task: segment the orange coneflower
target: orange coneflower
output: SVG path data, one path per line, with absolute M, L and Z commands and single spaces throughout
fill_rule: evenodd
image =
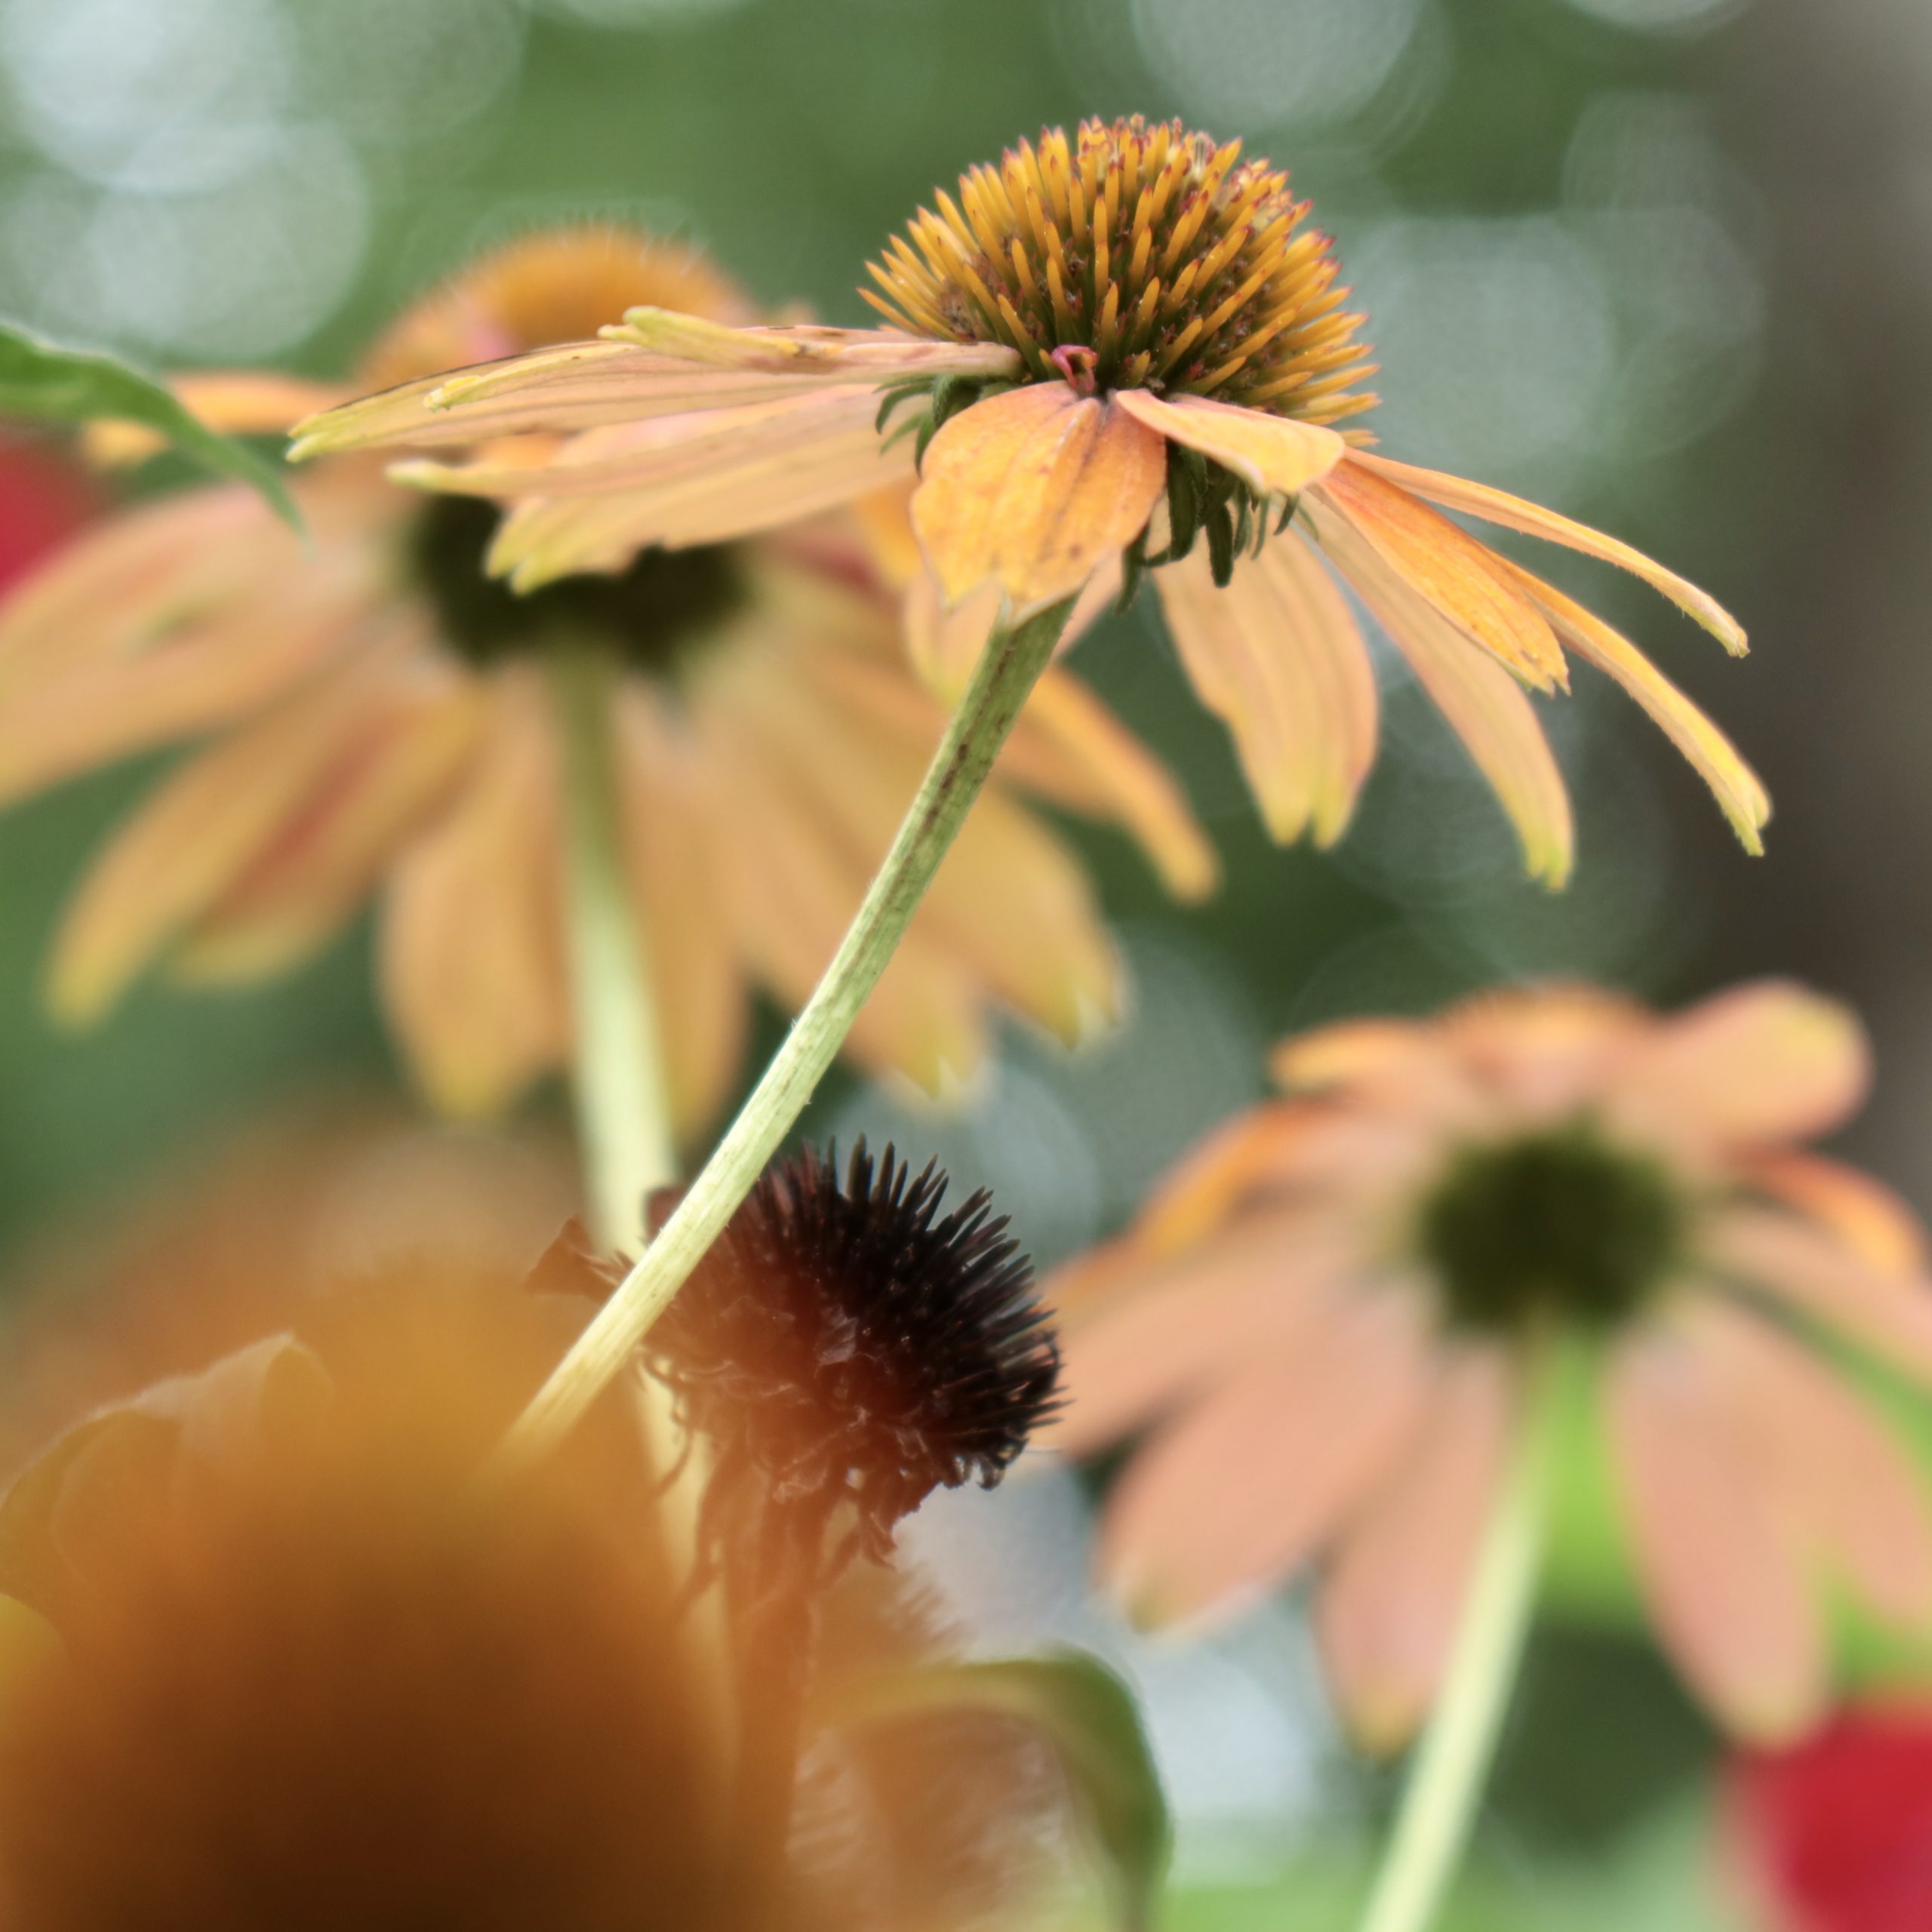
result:
M 310 953 L 380 886 L 385 1003 L 424 1085 L 453 1112 L 493 1109 L 565 1054 L 573 1025 L 563 986 L 558 731 L 543 675 L 547 654 L 587 649 L 619 667 L 614 717 L 628 865 L 658 997 L 675 1113 L 687 1134 L 710 1117 L 737 1075 L 749 986 L 795 1005 L 832 951 L 944 721 L 904 666 L 897 598 L 861 529 L 828 520 L 758 538 L 638 555 L 618 571 L 516 597 L 481 571 L 498 518 L 488 506 L 397 490 L 366 460 L 342 460 L 303 482 L 306 547 L 240 489 L 200 489 L 124 513 L 29 582 L 0 617 L 0 800 L 157 743 L 211 736 L 118 834 L 82 888 L 57 941 L 51 992 L 67 1017 L 97 1016 L 157 957 L 186 979 L 229 982 L 280 970 Z M 1115 968 L 1081 867 L 1016 791 L 1128 826 L 1177 891 L 1206 890 L 1214 857 L 1167 775 L 1076 681 L 1056 672 L 981 811 L 853 1036 L 859 1057 L 933 1083 L 975 1060 L 993 997 L 1066 1033 L 1114 998 Z M 719 275 L 685 251 L 611 230 L 536 236 L 488 258 L 398 323 L 364 364 L 365 386 L 567 337 L 638 300 L 734 324 L 750 311 Z M 227 427 L 282 423 L 304 405 L 280 380 L 200 378 L 190 392 Z
M 1570 867 L 1573 829 L 1561 779 L 1523 687 L 1544 693 L 1567 685 L 1566 648 L 1623 685 L 1705 777 L 1746 845 L 1755 851 L 1768 801 L 1727 740 L 1631 643 L 1565 595 L 1487 547 L 1441 512 L 1462 512 L 1608 560 L 1637 574 L 1740 653 L 1743 631 L 1706 593 L 1618 541 L 1497 489 L 1375 456 L 1354 420 L 1376 400 L 1355 386 L 1369 370 L 1331 247 L 1279 172 L 1180 126 L 1133 119 L 1048 133 L 965 174 L 872 269 L 884 328 L 739 328 L 640 308 L 587 341 L 395 389 L 312 419 L 296 451 L 460 442 L 540 429 L 583 432 L 549 460 L 412 464 L 412 481 L 518 502 L 494 548 L 494 564 L 527 586 L 568 571 L 614 568 L 638 545 L 712 542 L 857 496 L 922 464 L 912 511 L 938 601 L 958 615 L 942 662 L 974 653 L 995 614 L 1013 623 L 1152 565 L 1183 659 L 1203 700 L 1226 719 L 1270 831 L 1331 841 L 1346 824 L 1374 753 L 1377 702 L 1367 655 L 1337 576 L 1377 618 L 1472 755 L 1516 826 L 1532 873 L 1559 884 Z
M 1838 1577 L 1881 1617 L 1920 1625 L 1932 1617 L 1932 1540 L 1912 1466 L 1847 1383 L 1808 1344 L 1814 1329 L 1850 1340 L 1921 1379 L 1932 1379 L 1932 1296 L 1912 1217 L 1875 1181 L 1796 1146 L 1844 1120 L 1865 1088 L 1867 1051 L 1849 1013 L 1787 983 L 1744 985 L 1667 1019 L 1604 992 L 1564 987 L 1476 998 L 1433 1022 L 1345 1023 L 1287 1041 L 1275 1064 L 1292 1096 L 1241 1116 L 1183 1164 L 1126 1238 L 1073 1267 L 1060 1285 L 1069 1403 L 1060 1439 L 1082 1451 L 1154 1426 L 1106 1506 L 1102 1560 L 1112 1584 L 1150 1617 L 1188 1618 L 1230 1607 L 1318 1562 L 1315 1620 L 1342 1705 L 1365 1739 L 1386 1746 L 1408 1736 L 1435 1697 L 1521 1409 L 1527 1366 L 1566 1334 L 1595 1344 L 1599 1407 L 1634 1562 L 1665 1647 L 1711 1709 L 1748 1735 L 1788 1734 L 1819 1714 L 1828 1678 L 1814 1571 Z

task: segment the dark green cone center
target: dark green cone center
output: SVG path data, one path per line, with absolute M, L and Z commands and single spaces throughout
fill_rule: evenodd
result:
M 1517 1331 L 1544 1321 L 1601 1329 L 1634 1314 L 1665 1277 L 1680 1251 L 1686 1209 L 1678 1190 L 1658 1164 L 1608 1143 L 1592 1124 L 1580 1122 L 1519 1140 L 1469 1149 L 1458 1156 L 1424 1206 L 1417 1230 L 1419 1247 L 1441 1285 L 1451 1324 L 1484 1331 Z
M 642 552 L 621 574 L 574 576 L 522 595 L 487 574 L 485 559 L 500 519 L 497 506 L 473 498 L 441 495 L 430 499 L 416 519 L 409 537 L 408 568 L 435 608 L 441 635 L 467 661 L 481 669 L 564 643 L 595 641 L 616 650 L 629 668 L 660 677 L 670 678 L 746 599 L 748 590 L 740 547 L 730 544 Z

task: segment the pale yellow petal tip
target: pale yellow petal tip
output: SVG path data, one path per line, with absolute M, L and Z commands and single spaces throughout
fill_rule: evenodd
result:
M 118 977 L 88 964 L 70 964 L 57 961 L 47 977 L 43 992 L 43 1005 L 51 1022 L 62 1031 L 79 1033 L 91 1031 L 105 1020 L 118 1003 L 125 986 Z
M 1784 1749 L 1800 1742 L 1819 1726 L 1826 1714 L 1829 1699 L 1822 1687 L 1771 1687 L 1755 1694 L 1734 1690 L 1711 1712 L 1735 1743 L 1759 1749 Z
M 1411 1693 L 1390 1684 L 1359 1688 L 1340 1701 L 1339 1714 L 1350 1743 L 1358 1755 L 1372 1761 L 1386 1763 L 1396 1758 L 1414 1743 L 1427 1712 Z

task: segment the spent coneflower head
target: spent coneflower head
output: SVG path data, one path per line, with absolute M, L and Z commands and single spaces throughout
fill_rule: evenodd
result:
M 862 1138 L 841 1175 L 835 1147 L 823 1158 L 811 1149 L 767 1171 L 650 1338 L 660 1369 L 715 1456 L 718 1535 L 735 1537 L 734 1498 L 786 1517 L 802 1509 L 822 1528 L 841 1506 L 852 1509 L 856 1546 L 881 1561 L 891 1555 L 894 1527 L 937 1487 L 995 1484 L 1054 1405 L 1059 1366 L 1057 1347 L 1032 1291 L 1032 1267 L 983 1189 L 942 1214 L 948 1179 L 931 1163 L 915 1176 L 890 1146 L 875 1163 Z
M 663 1039 L 672 1109 L 687 1137 L 704 1128 L 737 1081 L 754 989 L 795 1009 L 832 953 L 945 719 L 904 664 L 899 600 L 857 522 L 826 518 L 786 533 L 709 541 L 700 491 L 677 547 L 617 552 L 606 568 L 519 596 L 485 571 L 500 518 L 491 504 L 395 488 L 369 461 L 347 459 L 298 480 L 310 536 L 299 542 L 242 489 L 197 489 L 123 509 L 26 581 L 0 612 L 0 804 L 131 754 L 185 743 L 195 746 L 112 838 L 80 888 L 54 949 L 49 997 L 63 1018 L 93 1021 L 152 965 L 208 985 L 257 980 L 305 959 L 379 896 L 383 1001 L 420 1084 L 451 1113 L 497 1110 L 571 1051 L 565 918 L 564 743 L 551 678 L 571 654 L 608 666 L 623 860 Z M 1118 966 L 1076 856 L 1023 793 L 1130 829 L 1178 891 L 1207 891 L 1216 861 L 1177 786 L 1078 681 L 1055 669 L 944 878 L 852 1035 L 855 1055 L 934 1087 L 971 1075 L 998 1000 L 1071 1038 L 1117 1004 Z M 744 299 L 688 250 L 605 228 L 532 235 L 484 258 L 401 318 L 368 359 L 386 378 L 568 337 L 626 303 L 688 304 L 716 326 L 744 317 Z M 193 392 L 210 408 L 290 407 L 254 383 Z
M 949 695 L 990 632 L 1071 604 L 1077 621 L 1150 568 L 1185 667 L 1201 700 L 1225 721 L 1266 823 L 1276 838 L 1339 837 L 1374 761 L 1377 681 L 1346 585 L 1383 629 L 1497 795 L 1534 875 L 1554 886 L 1567 877 L 1574 836 L 1565 787 L 1528 694 L 1566 690 L 1573 657 L 1620 684 L 1706 779 L 1745 845 L 1755 851 L 1770 808 L 1762 786 L 1725 737 L 1625 636 L 1451 519 L 1468 516 L 1580 552 L 1634 573 L 1739 653 L 1744 632 L 1709 594 L 1617 539 L 1496 488 L 1379 456 L 1349 422 L 1375 400 L 1357 386 L 1370 371 L 1331 247 L 1279 172 L 1204 135 L 1137 118 L 1048 131 L 940 193 L 872 272 L 886 328 L 732 327 L 640 306 L 587 340 L 420 381 L 321 414 L 301 426 L 296 454 L 581 431 L 546 457 L 412 463 L 396 472 L 426 487 L 512 503 L 494 564 L 528 586 L 645 546 L 721 539 L 919 478 L 911 503 L 931 602 L 961 633 L 925 660 L 947 663 Z
M 1747 1736 L 1786 1736 L 1817 1718 L 1830 1683 L 1817 1574 L 1841 1581 L 1880 1619 L 1916 1629 L 1932 1623 L 1932 1533 L 1911 1464 L 1818 1342 L 1842 1338 L 1917 1379 L 1932 1379 L 1932 1299 L 1916 1223 L 1875 1181 L 1800 1147 L 1854 1111 L 1869 1074 L 1863 1033 L 1844 1009 L 1786 984 L 1746 985 L 1669 1018 L 1592 989 L 1554 987 L 1478 998 L 1432 1021 L 1349 1022 L 1286 1042 L 1275 1065 L 1290 1097 L 1237 1118 L 1181 1165 L 1122 1240 L 1074 1265 L 1057 1284 L 1068 1361 L 1061 1444 L 1083 1451 L 1149 1431 L 1105 1507 L 1103 1567 L 1131 1604 L 1155 1620 L 1219 1614 L 1318 1563 L 1316 1623 L 1341 1703 L 1364 1739 L 1384 1747 L 1405 1740 L 1435 1697 L 1480 1546 L 1551 1351 L 1573 1342 L 1595 1363 L 1595 1399 L 1633 1566 L 1666 1649 L 1718 1718 Z

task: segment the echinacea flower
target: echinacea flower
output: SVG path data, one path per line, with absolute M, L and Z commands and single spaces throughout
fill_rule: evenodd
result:
M 308 956 L 380 891 L 383 1001 L 421 1083 L 450 1112 L 490 1112 L 567 1055 L 574 1026 L 565 990 L 558 728 L 546 676 L 561 653 L 598 654 L 619 667 L 613 718 L 626 863 L 658 1004 L 675 1113 L 687 1136 L 703 1126 L 737 1078 L 751 987 L 795 1007 L 831 954 L 944 722 L 903 664 L 896 591 L 879 580 L 860 528 L 828 520 L 756 538 L 641 554 L 616 573 L 515 596 L 481 570 L 499 518 L 488 505 L 395 489 L 368 460 L 343 460 L 301 482 L 306 545 L 240 488 L 201 488 L 123 512 L 52 562 L 0 610 L 0 802 L 150 746 L 205 739 L 114 837 L 79 891 L 55 946 L 50 995 L 69 1020 L 94 1019 L 157 960 L 184 980 L 229 983 L 282 971 Z M 1207 890 L 1214 857 L 1167 774 L 1077 681 L 1058 672 L 852 1037 L 859 1057 L 933 1084 L 971 1068 L 995 998 L 1066 1035 L 1112 1005 L 1117 970 L 1081 866 L 1020 793 L 1128 827 L 1178 891 Z M 386 381 L 568 336 L 631 302 L 692 309 L 720 327 L 750 312 L 720 276 L 685 251 L 601 229 L 534 237 L 485 260 L 398 322 L 365 364 L 365 381 Z M 293 414 L 286 383 L 211 377 L 183 386 L 224 426 L 260 427 Z
M 1819 1715 L 1829 1675 L 1817 1581 L 1840 1581 L 1881 1618 L 1913 1626 L 1932 1621 L 1932 1537 L 1912 1465 L 1816 1341 L 1850 1342 L 1921 1381 L 1932 1381 L 1932 1297 L 1913 1217 L 1876 1181 L 1799 1146 L 1853 1112 L 1868 1078 L 1863 1034 L 1844 1008 L 1783 983 L 1743 985 L 1672 1017 L 1582 986 L 1479 996 L 1432 1022 L 1378 1019 L 1337 1025 L 1287 1041 L 1274 1063 L 1290 1097 L 1240 1115 L 1183 1162 L 1123 1239 L 1073 1266 L 1058 1285 L 1068 1401 L 1056 1439 L 1080 1452 L 1151 1430 L 1105 1505 L 1102 1565 L 1114 1589 L 1155 1620 L 1222 1614 L 1312 1566 L 1318 1632 L 1342 1706 L 1364 1740 L 1386 1747 L 1411 1734 L 1435 1697 L 1538 1358 L 1569 1340 L 1589 1349 L 1597 1408 L 1635 1571 L 1663 1645 L 1710 1709 L 1744 1735 L 1787 1736 Z
M 1932 1913 L 1932 1713 L 1921 1697 L 1853 1705 L 1836 1713 L 1815 1736 L 1781 1750 L 1748 1752 L 1734 1761 L 1727 1776 L 1730 1853 L 1745 1889 L 1775 1932 L 1922 1932 Z
M 957 620 L 942 650 L 956 683 L 997 617 L 1012 624 L 1152 565 L 1183 660 L 1203 701 L 1226 720 L 1266 823 L 1276 838 L 1339 836 L 1374 756 L 1378 707 L 1368 655 L 1340 579 L 1368 607 L 1466 746 L 1516 826 L 1531 873 L 1557 884 L 1570 869 L 1573 832 L 1564 786 L 1525 692 L 1567 688 L 1567 651 L 1621 683 L 1705 777 L 1746 846 L 1756 851 L 1768 801 L 1724 737 L 1631 643 L 1572 598 L 1491 549 L 1443 513 L 1466 515 L 1606 560 L 1636 574 L 1740 653 L 1743 632 L 1709 595 L 1619 541 L 1496 488 L 1376 456 L 1355 421 L 1376 400 L 1355 386 L 1369 368 L 1331 248 L 1281 174 L 1202 135 L 1135 118 L 1048 133 L 964 175 L 871 269 L 884 328 L 732 327 L 639 307 L 588 340 L 398 388 L 318 416 L 299 429 L 296 454 L 400 444 L 433 446 L 538 430 L 581 432 L 547 460 L 486 453 L 467 464 L 418 461 L 400 472 L 428 487 L 512 501 L 493 561 L 527 586 L 572 570 L 615 568 L 638 546 L 713 542 L 866 493 L 921 467 L 912 511 L 939 603 Z

